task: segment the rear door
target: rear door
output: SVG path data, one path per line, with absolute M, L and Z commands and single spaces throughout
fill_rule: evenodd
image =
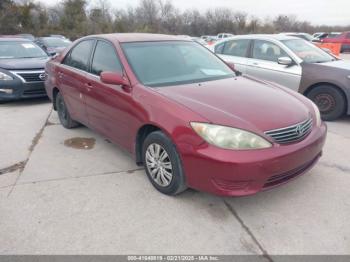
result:
M 279 84 L 285 86 L 294 90 L 298 91 L 300 85 L 302 69 L 301 66 L 296 63 L 288 66 L 279 64 L 277 59 L 280 57 L 288 57 L 293 60 L 283 48 L 276 44 L 272 42 L 264 40 L 254 40 L 251 47 L 251 53 L 249 54 L 249 58 L 247 58 L 247 64 L 246 73 L 249 75 Z
M 241 72 L 242 73 L 246 73 L 247 59 L 247 57 L 251 41 L 248 39 L 236 39 L 234 40 L 226 41 L 216 46 L 214 51 L 226 62 L 229 62 L 234 64 L 235 65 L 235 69 Z
M 83 123 L 87 123 L 87 117 L 85 108 L 84 97 L 83 95 L 85 91 L 86 85 L 86 81 L 87 73 L 89 66 L 89 62 L 91 55 L 92 50 L 95 40 L 84 40 L 76 45 L 71 50 L 66 56 L 59 68 L 57 73 L 60 90 L 62 92 L 69 111 L 72 117 L 76 120 Z

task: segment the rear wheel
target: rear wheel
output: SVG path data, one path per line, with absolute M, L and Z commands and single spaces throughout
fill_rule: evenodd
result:
M 148 177 L 153 186 L 159 191 L 164 194 L 171 195 L 176 195 L 186 190 L 185 178 L 180 158 L 174 145 L 170 139 L 165 134 L 160 131 L 155 131 L 147 136 L 143 144 L 143 162 Z
M 346 101 L 342 93 L 336 88 L 330 85 L 321 85 L 312 89 L 306 96 L 313 101 L 318 107 L 320 111 L 322 119 L 328 121 L 332 121 L 337 119 L 343 115 L 345 111 L 346 107 Z
M 70 129 L 79 126 L 79 123 L 71 118 L 70 114 L 67 107 L 66 106 L 64 99 L 60 92 L 58 93 L 57 93 L 55 101 L 56 105 L 56 107 L 60 122 L 65 128 Z

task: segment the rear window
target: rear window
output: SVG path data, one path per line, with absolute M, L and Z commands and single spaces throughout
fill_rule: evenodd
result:
M 71 43 L 71 41 L 67 39 L 64 39 L 56 37 L 51 37 L 49 38 L 43 38 L 42 40 L 45 45 L 49 47 L 68 47 Z

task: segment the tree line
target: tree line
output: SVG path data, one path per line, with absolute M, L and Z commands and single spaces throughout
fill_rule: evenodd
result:
M 91 34 L 118 32 L 139 32 L 177 34 L 194 36 L 209 35 L 215 35 L 221 32 L 237 34 L 290 32 L 306 32 L 311 33 L 319 31 L 323 32 L 340 31 L 350 31 L 350 25 L 342 26 L 313 25 L 308 21 L 301 21 L 294 15 L 279 15 L 275 17 L 262 19 L 231 8 L 223 8 L 209 9 L 203 13 L 195 9 L 181 11 L 169 0 L 140 0 L 137 6 L 129 6 L 113 9 L 109 0 L 97 0 L 91 5 L 85 0 L 62 0 L 53 6 L 47 6 L 43 3 L 30 0 L 0 0 L 0 34 L 30 33 L 36 36 L 40 36 L 52 34 L 62 34 L 72 39 Z

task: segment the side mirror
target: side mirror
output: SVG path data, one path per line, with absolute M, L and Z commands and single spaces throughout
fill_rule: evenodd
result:
M 123 77 L 121 73 L 104 71 L 100 74 L 100 78 L 103 83 L 107 84 L 116 85 L 120 85 L 124 87 L 130 87 L 130 85 L 128 81 L 124 78 Z
M 278 60 L 278 64 L 289 66 L 293 64 L 293 60 L 291 58 L 287 57 L 279 57 Z

